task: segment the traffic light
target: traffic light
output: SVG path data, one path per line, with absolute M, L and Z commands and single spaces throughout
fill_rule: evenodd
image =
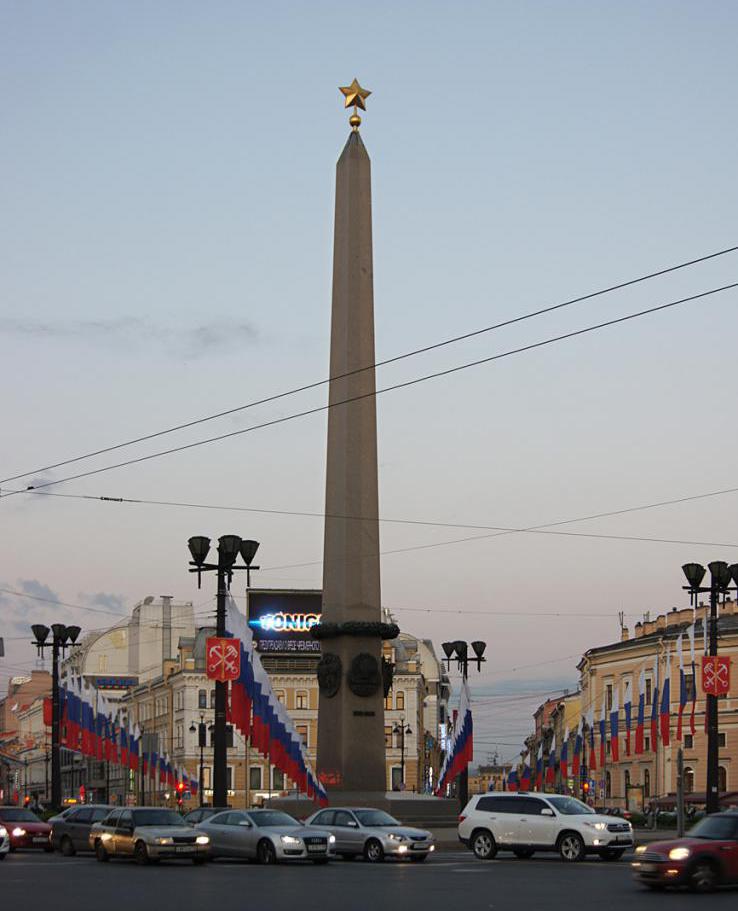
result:
M 590 788 L 589 781 L 585 780 L 582 784 L 582 792 L 585 797 L 588 796 Z
M 183 804 L 183 793 L 185 789 L 184 782 L 178 781 L 176 786 L 177 798 L 177 803 L 180 808 Z

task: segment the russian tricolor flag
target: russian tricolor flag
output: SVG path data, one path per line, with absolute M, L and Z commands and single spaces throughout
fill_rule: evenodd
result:
M 581 763 L 581 754 L 583 745 L 582 728 L 582 722 L 580 718 L 577 728 L 574 745 L 572 765 L 572 774 L 575 779 L 579 778 Z
M 646 691 L 645 668 L 641 668 L 639 676 L 639 693 L 635 739 L 635 755 L 641 755 L 644 751 L 645 705 Z
M 610 713 L 611 752 L 614 763 L 619 761 L 619 701 L 618 688 L 616 684 L 613 691 L 613 700 Z
M 536 759 L 535 786 L 535 791 L 541 791 L 543 782 L 543 745 L 541 741 L 538 751 Z
M 463 679 L 460 704 L 456 727 L 453 734 L 451 743 L 440 772 L 436 793 L 439 797 L 451 782 L 467 768 L 473 757 L 473 724 L 470 695 L 467 681 Z
M 670 742 L 670 687 L 671 665 L 671 656 L 667 650 L 665 675 L 662 690 L 660 717 L 660 722 L 661 738 L 664 746 L 669 746 Z
M 568 727 L 565 730 L 563 741 L 560 752 L 560 766 L 561 776 L 563 780 L 563 784 L 566 786 L 568 775 L 568 754 L 570 734 Z
M 606 695 L 604 692 L 603 694 L 599 724 L 600 744 L 600 767 L 604 769 L 606 761 L 606 718 L 607 714 Z
M 530 762 L 530 753 L 528 753 L 523 761 L 523 768 L 520 779 L 520 784 L 519 788 L 522 793 L 530 790 L 532 773 Z
M 653 752 L 657 752 L 658 734 L 659 702 L 658 669 L 658 657 L 654 662 L 654 668 L 652 684 L 652 699 L 650 725 L 651 741 L 651 748 Z
M 549 754 L 545 776 L 545 781 L 548 786 L 554 786 L 555 776 L 556 752 L 556 741 L 555 732 L 554 732 L 549 750 Z

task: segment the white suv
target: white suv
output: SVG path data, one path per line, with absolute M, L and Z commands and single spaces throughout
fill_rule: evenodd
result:
M 633 831 L 629 822 L 612 816 L 599 816 L 585 804 L 569 796 L 529 792 L 493 792 L 472 797 L 459 818 L 458 834 L 460 841 L 469 847 L 479 859 L 492 859 L 499 850 L 512 850 L 515 855 L 521 858 L 531 857 L 535 851 L 558 851 L 562 859 L 569 862 L 581 861 L 587 853 L 596 853 L 606 860 L 618 860 L 633 843 Z

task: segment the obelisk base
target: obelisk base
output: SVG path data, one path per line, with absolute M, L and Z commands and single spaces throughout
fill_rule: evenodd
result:
M 429 795 L 410 792 L 346 792 L 330 790 L 329 795 L 329 807 L 365 807 L 384 810 L 404 824 L 425 828 L 456 826 L 460 810 L 458 800 L 433 797 Z M 273 809 L 278 809 L 300 820 L 305 819 L 320 808 L 318 804 L 306 798 L 278 797 L 266 800 L 266 805 Z

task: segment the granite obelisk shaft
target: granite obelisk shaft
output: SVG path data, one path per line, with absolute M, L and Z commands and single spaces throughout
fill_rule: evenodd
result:
M 358 132 L 353 131 L 337 163 L 330 366 L 330 382 L 328 423 L 322 623 L 381 622 L 376 416 L 373 281 L 370 159 Z M 341 792 L 386 792 L 383 695 L 381 686 L 369 695 L 357 695 L 347 679 L 355 657 L 370 655 L 381 669 L 381 639 L 377 636 L 341 636 L 323 641 L 323 654 L 330 652 L 341 659 L 342 679 L 338 693 L 329 697 L 321 688 L 319 713 L 318 770 L 334 802 Z

